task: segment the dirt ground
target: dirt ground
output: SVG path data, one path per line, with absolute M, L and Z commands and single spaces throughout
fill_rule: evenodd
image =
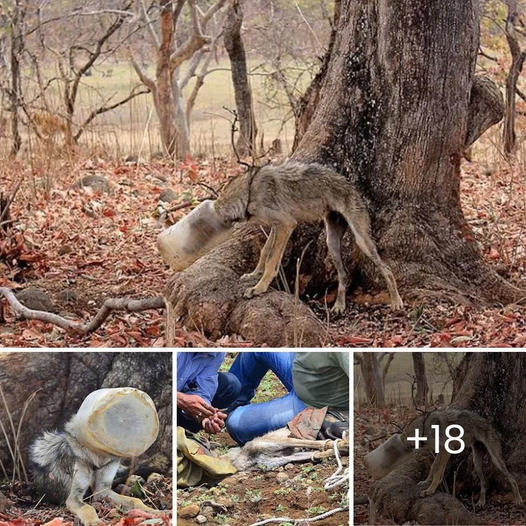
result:
M 366 469 L 363 461 L 364 457 L 369 451 L 364 435 L 376 437 L 386 436 L 371 444 L 373 449 L 382 443 L 389 435 L 400 431 L 394 424 L 403 425 L 416 416 L 416 412 L 406 407 L 399 407 L 395 408 L 375 409 L 361 409 L 354 414 L 354 498 L 367 496 L 372 489 L 373 482 Z M 473 513 L 477 520 L 474 526 L 484 524 L 508 526 L 513 525 L 522 526 L 526 525 L 525 510 L 511 503 L 509 494 L 500 494 L 490 489 L 486 507 L 482 510 L 475 508 L 474 503 L 478 499 L 478 495 L 466 494 L 456 495 L 468 510 Z M 369 508 L 367 503 L 362 505 L 354 505 L 354 525 L 369 524 Z M 377 517 L 378 524 L 387 525 L 393 525 L 398 524 L 387 517 Z M 410 522 L 405 524 L 418 524 Z
M 348 485 L 346 484 L 329 491 L 323 490 L 324 480 L 336 471 L 337 465 L 335 459 L 316 464 L 310 463 L 291 464 L 266 472 L 241 472 L 225 478 L 214 487 L 200 487 L 177 490 L 177 510 L 192 504 L 199 504 L 200 513 L 208 518 L 208 524 L 238 526 L 247 526 L 260 520 L 280 517 L 294 519 L 309 518 L 348 504 Z M 326 526 L 347 526 L 349 522 L 349 510 L 333 515 L 315 523 Z M 177 525 L 182 526 L 193 526 L 197 524 L 195 518 L 186 519 L 178 517 Z M 234 446 L 234 441 L 224 433 L 219 441 L 225 445 Z M 218 507 L 208 505 L 210 501 L 224 507 L 223 511 Z M 348 466 L 348 456 L 342 459 L 344 467 Z M 290 523 L 284 522 L 276 523 L 284 526 Z
M 0 502 L 0 526 L 35 526 L 49 524 L 49 526 L 72 526 L 78 523 L 72 513 L 64 506 L 58 506 L 39 500 L 33 492 L 31 483 L 14 482 L 0 484 L 0 492 L 7 498 L 8 502 Z M 96 510 L 102 525 L 121 526 L 150 525 L 167 526 L 171 524 L 171 511 L 173 499 L 172 481 L 171 477 L 160 477 L 146 483 L 142 482 L 141 499 L 144 503 L 157 510 L 167 510 L 154 514 L 146 513 L 139 510 L 133 510 L 127 513 L 120 512 L 111 501 L 105 499 L 95 502 L 90 502 Z M 129 487 L 122 486 L 115 489 L 129 495 Z
M 177 206 L 209 195 L 203 184 L 217 188 L 240 168 L 232 161 L 210 158 L 173 164 L 160 162 L 118 163 L 95 159 L 75 159 L 55 162 L 54 166 L 17 164 L 1 166 L 0 176 L 9 192 L 24 178 L 11 209 L 13 227 L 7 239 L 0 230 L 0 286 L 10 287 L 16 292 L 28 287 L 37 287 L 48 293 L 58 313 L 75 320 L 90 320 L 107 297 L 152 297 L 160 294 L 171 273 L 162 262 L 155 246 L 156 235 L 162 230 L 156 214 L 160 193 L 171 188 L 175 193 L 173 202 L 164 206 Z M 394 313 L 385 305 L 376 303 L 387 295 L 373 296 L 358 290 L 350 294 L 346 316 L 328 321 L 329 344 L 345 347 L 426 347 L 520 347 L 526 345 L 526 307 L 517 305 L 486 307 L 454 304 L 433 297 L 407 302 L 405 312 Z M 491 168 L 475 163 L 465 163 L 462 172 L 462 201 L 464 212 L 486 262 L 514 284 L 524 287 L 526 256 L 524 241 L 526 179 L 521 172 L 506 165 Z M 84 337 L 75 336 L 42 321 L 19 321 L 4 302 L 0 301 L 0 345 L 6 347 L 99 347 L 158 347 L 164 344 L 164 320 L 162 311 L 113 314 L 96 333 Z M 251 346 L 236 335 L 228 335 L 212 343 L 200 328 L 178 327 L 176 346 Z M 72 188 L 73 183 L 86 175 L 103 175 L 111 185 L 111 193 Z M 304 298 L 326 324 L 328 317 L 327 306 L 336 298 L 332 289 L 315 297 Z M 184 207 L 170 214 L 173 222 L 192 208 Z

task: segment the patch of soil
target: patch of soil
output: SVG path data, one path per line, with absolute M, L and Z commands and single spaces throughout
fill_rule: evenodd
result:
M 267 518 L 280 517 L 294 519 L 309 518 L 347 504 L 348 484 L 327 491 L 323 489 L 324 481 L 337 470 L 336 460 L 332 459 L 318 464 L 307 463 L 290 465 L 266 472 L 241 472 L 225 478 L 213 488 L 200 487 L 177 490 L 177 509 L 192 504 L 200 504 L 200 512 L 207 511 L 209 524 L 228 524 L 232 526 L 245 526 Z M 349 511 L 345 510 L 321 520 L 318 524 L 326 526 L 347 526 L 349 522 Z M 195 518 L 185 519 L 178 517 L 178 526 L 193 526 L 197 524 Z M 214 510 L 211 514 L 206 501 L 211 501 L 224 506 L 227 511 Z M 347 456 L 343 460 L 344 466 L 349 465 Z

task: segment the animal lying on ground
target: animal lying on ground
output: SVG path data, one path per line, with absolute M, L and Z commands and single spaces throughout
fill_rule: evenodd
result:
M 410 423 L 401 435 L 402 442 L 406 444 L 406 450 L 411 451 L 414 447 L 414 442 L 408 442 L 406 438 L 415 436 L 415 431 L 419 429 L 419 436 L 427 437 L 424 447 L 435 452 L 435 431 L 432 426 L 439 425 L 439 452 L 435 458 L 427 478 L 418 484 L 422 489 L 422 496 L 434 494 L 443 477 L 450 455 L 446 450 L 444 446 L 446 439 L 446 427 L 453 425 L 460 425 L 464 431 L 462 439 L 466 447 L 470 447 L 473 455 L 473 464 L 481 485 L 480 495 L 477 506 L 485 506 L 487 485 L 482 466 L 482 445 L 486 448 L 494 465 L 505 477 L 511 486 L 516 504 L 524 504 L 515 479 L 508 470 L 503 459 L 500 441 L 495 431 L 489 422 L 472 411 L 459 409 L 446 409 L 421 415 Z M 449 449 L 457 450 L 459 444 L 453 442 Z M 457 431 L 451 432 L 451 436 L 458 436 Z
M 248 471 L 260 469 L 270 470 L 289 463 L 310 461 L 327 457 L 333 455 L 333 451 L 329 446 L 330 441 L 318 441 L 289 438 L 290 432 L 288 428 L 281 428 L 254 439 L 243 446 L 230 449 L 226 456 L 239 471 Z M 340 452 L 348 455 L 348 440 L 336 444 Z
M 244 275 L 242 279 L 249 280 L 260 278 L 258 283 L 245 291 L 245 297 L 249 298 L 265 293 L 278 272 L 287 243 L 297 224 L 301 222 L 316 222 L 323 219 L 325 223 L 328 248 L 335 265 L 338 276 L 338 295 L 332 310 L 337 314 L 344 313 L 347 276 L 341 254 L 341 241 L 348 226 L 352 230 L 356 243 L 363 253 L 372 260 L 386 281 L 390 295 L 392 308 L 396 310 L 404 307 L 398 292 L 395 279 L 390 269 L 380 258 L 370 232 L 370 220 L 365 203 L 356 189 L 342 176 L 330 169 L 316 164 L 305 164 L 289 161 L 281 165 L 271 165 L 252 169 L 230 180 L 224 187 L 215 203 L 215 210 L 225 223 L 246 220 L 271 227 L 270 234 L 260 254 L 259 262 L 252 273 Z
M 65 503 L 68 509 L 79 518 L 85 526 L 100 524 L 95 508 L 84 502 L 85 495 L 90 486 L 95 499 L 106 497 L 125 510 L 138 509 L 153 513 L 157 512 L 143 503 L 140 499 L 121 495 L 112 490 L 112 483 L 119 469 L 121 458 L 107 453 L 95 451 L 83 445 L 75 438 L 76 432 L 73 419 L 65 425 L 65 432 L 46 432 L 32 444 L 29 455 L 35 488 L 40 495 L 44 495 L 49 502 L 60 505 Z

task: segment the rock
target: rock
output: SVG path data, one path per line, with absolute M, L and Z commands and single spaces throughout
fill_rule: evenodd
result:
M 126 485 L 130 487 L 137 483 L 144 486 L 145 480 L 139 475 L 133 474 L 135 475 L 130 475 L 126 480 Z
M 165 158 L 165 156 L 163 152 L 161 151 L 155 151 L 151 156 L 151 160 L 161 160 Z
M 95 174 L 91 174 L 82 178 L 76 182 L 71 186 L 74 188 L 83 188 L 88 187 L 95 191 L 98 191 L 102 193 L 111 193 L 111 186 L 107 178 L 101 175 Z
M 208 519 L 203 515 L 198 515 L 195 520 L 199 524 L 203 524 L 208 522 Z
M 289 479 L 289 475 L 283 472 L 279 472 L 276 476 L 276 480 L 279 482 L 283 482 Z
M 214 508 L 210 506 L 204 506 L 202 510 L 201 511 L 202 514 L 210 520 L 213 518 L 214 514 Z
M 69 304 L 73 304 L 77 302 L 78 298 L 77 294 L 74 290 L 66 288 L 58 293 L 57 296 L 58 300 L 63 303 Z
M 200 506 L 196 504 L 192 504 L 179 509 L 178 508 L 177 515 L 178 517 L 183 518 L 191 518 L 195 517 L 199 514 L 200 510 Z
M 167 188 L 162 191 L 159 196 L 159 200 L 165 202 L 171 202 L 175 200 L 178 196 L 178 195 L 173 189 L 169 188 Z
M 25 306 L 30 309 L 56 313 L 57 309 L 50 297 L 43 290 L 33 287 L 29 287 L 16 294 L 16 298 Z
M 138 163 L 139 160 L 138 156 L 134 155 L 128 155 L 124 160 L 125 163 Z
M 286 470 L 289 471 L 294 469 L 294 464 L 290 463 L 289 463 L 284 466 L 285 471 Z

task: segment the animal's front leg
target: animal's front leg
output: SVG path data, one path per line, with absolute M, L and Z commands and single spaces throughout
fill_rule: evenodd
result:
M 429 496 L 434 494 L 443 477 L 447 463 L 449 459 L 450 454 L 445 450 L 441 450 L 438 454 L 434 461 L 433 465 L 431 469 L 432 475 L 432 479 L 431 484 L 428 489 L 424 490 L 421 494 L 423 496 Z
M 152 513 L 156 513 L 156 510 L 145 505 L 140 499 L 121 495 L 111 489 L 112 483 L 118 470 L 120 462 L 116 460 L 97 470 L 95 478 L 95 488 L 94 497 L 98 498 L 107 497 L 125 511 L 133 509 L 140 509 Z
M 83 463 L 76 462 L 74 468 L 71 490 L 65 504 L 69 510 L 80 519 L 84 526 L 94 526 L 101 523 L 94 508 L 83 501 L 84 494 L 89 487 L 93 476 L 93 471 Z
M 272 247 L 270 248 L 263 275 L 256 285 L 247 289 L 244 294 L 245 298 L 250 298 L 254 296 L 260 295 L 266 292 L 270 284 L 277 274 L 287 243 L 295 226 L 279 224 L 276 227 L 275 241 Z
M 245 274 L 240 278 L 245 281 L 249 281 L 256 278 L 259 278 L 264 272 L 267 259 L 276 239 L 276 228 L 272 226 L 268 237 L 260 253 L 259 260 L 255 269 L 250 273 Z

